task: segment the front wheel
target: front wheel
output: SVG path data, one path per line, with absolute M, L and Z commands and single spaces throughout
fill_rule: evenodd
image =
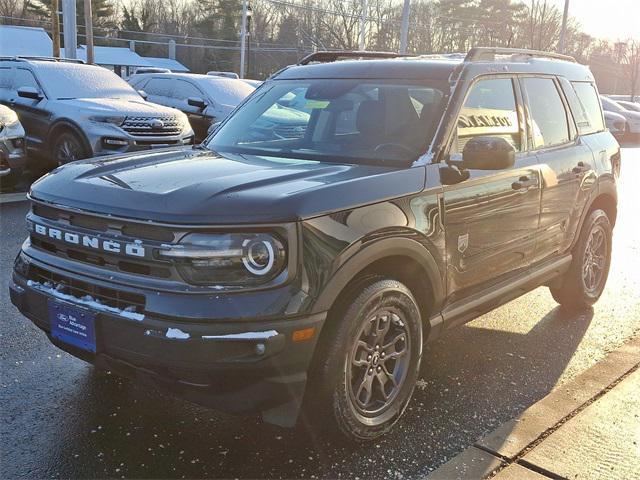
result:
M 597 209 L 591 212 L 585 221 L 578 240 L 573 252 L 573 259 L 569 269 L 562 279 L 560 286 L 550 288 L 553 298 L 564 307 L 571 309 L 578 310 L 590 307 L 598 300 L 604 289 L 608 276 L 611 258 L 612 227 L 606 214 L 603 210 Z
M 328 331 L 320 348 L 311 390 L 317 394 L 313 400 L 331 420 L 333 428 L 351 440 L 360 441 L 372 440 L 389 431 L 403 413 L 413 393 L 422 354 L 422 328 L 419 308 L 410 290 L 400 282 L 393 280 L 375 280 L 356 291 L 341 309 L 329 320 Z
M 65 131 L 57 137 L 53 144 L 52 153 L 54 164 L 57 167 L 73 161 L 83 159 L 90 156 L 85 147 L 80 137 L 76 134 L 70 131 Z

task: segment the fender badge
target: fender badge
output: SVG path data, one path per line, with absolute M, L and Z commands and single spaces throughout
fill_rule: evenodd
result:
M 467 233 L 468 234 L 460 235 L 458 237 L 458 250 L 460 253 L 464 253 L 468 247 L 469 245 L 469 234 Z

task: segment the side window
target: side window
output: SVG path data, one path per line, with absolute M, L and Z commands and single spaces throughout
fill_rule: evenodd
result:
M 0 98 L 8 97 L 10 93 L 12 84 L 13 70 L 9 67 L 0 67 Z
M 202 92 L 196 87 L 190 83 L 186 81 L 182 80 L 177 80 L 174 92 L 172 96 L 180 100 L 186 100 L 191 97 L 205 98 Z
M 593 130 L 584 106 L 578 97 L 573 87 L 569 81 L 564 78 L 560 78 L 560 84 L 569 104 L 573 117 L 578 128 L 579 134 L 583 135 L 593 133 Z
M 152 95 L 168 97 L 170 96 L 172 88 L 172 80 L 165 78 L 152 78 L 146 85 L 144 89 L 147 94 Z
M 586 116 L 590 124 L 589 131 L 583 134 L 603 131 L 605 127 L 603 121 L 601 106 L 597 92 L 594 85 L 589 82 L 572 82 L 571 84 L 577 96 L 584 108 Z
M 523 83 L 528 101 L 532 124 L 532 135 L 535 148 L 544 148 L 569 142 L 569 128 L 567 120 L 567 113 L 553 79 L 547 78 L 524 78 Z
M 15 72 L 13 83 L 13 90 L 17 90 L 21 88 L 27 87 L 34 88 L 40 92 L 40 88 L 36 80 L 31 71 L 22 68 L 18 68 Z
M 458 116 L 457 133 L 457 150 L 461 153 L 469 139 L 478 136 L 494 136 L 506 139 L 517 151 L 521 151 L 521 142 L 516 100 L 512 80 L 507 78 L 490 79 L 482 80 L 473 85 Z

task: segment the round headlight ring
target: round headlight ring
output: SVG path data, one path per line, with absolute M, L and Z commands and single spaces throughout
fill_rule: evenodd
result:
M 273 245 L 270 241 L 258 238 L 254 239 L 246 239 L 243 243 L 244 254 L 242 260 L 243 264 L 248 271 L 254 275 L 261 276 L 269 274 L 272 270 L 274 266 L 276 258 L 276 253 Z M 266 257 L 264 252 L 259 252 L 263 247 L 266 251 Z M 266 264 L 263 259 L 266 258 L 266 260 Z

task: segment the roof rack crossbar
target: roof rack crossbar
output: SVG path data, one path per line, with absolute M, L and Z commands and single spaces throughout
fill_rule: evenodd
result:
M 336 61 L 341 58 L 349 58 L 353 59 L 362 58 L 378 58 L 385 59 L 412 56 L 410 55 L 393 52 L 365 51 L 319 51 L 310 54 L 302 58 L 298 63 L 298 65 L 306 65 L 313 62 L 327 63 Z
M 547 58 L 577 63 L 574 57 L 567 55 L 557 53 L 535 50 L 499 47 L 474 47 L 469 51 L 464 60 L 466 63 L 485 61 L 494 61 L 496 55 L 518 55 L 541 58 Z
M 17 56 L 0 56 L 0 61 L 25 61 L 32 60 L 43 61 L 60 62 L 75 63 L 84 64 L 85 62 L 80 59 L 72 59 L 59 57 L 39 56 L 35 56 L 19 55 Z

